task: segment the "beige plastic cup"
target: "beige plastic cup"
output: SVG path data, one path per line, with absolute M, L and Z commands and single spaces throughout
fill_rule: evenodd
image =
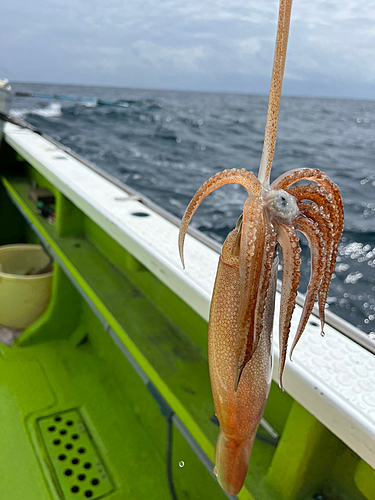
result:
M 33 274 L 46 267 L 50 261 L 50 257 L 40 245 L 24 244 L 19 244 L 15 245 L 8 245 L 0 247 L 0 325 L 6 326 L 11 328 L 20 329 L 25 328 L 35 321 L 47 308 L 51 296 L 52 280 L 53 271 L 41 274 Z

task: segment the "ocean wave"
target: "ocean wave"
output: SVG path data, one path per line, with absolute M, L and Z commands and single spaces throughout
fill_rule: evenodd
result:
M 90 108 L 94 108 L 97 107 L 97 102 L 95 101 L 82 101 L 78 103 L 78 104 L 84 107 Z
M 28 115 L 35 115 L 46 118 L 59 117 L 62 115 L 62 107 L 60 103 L 51 102 L 46 107 L 42 108 L 35 108 L 29 109 L 25 108 L 17 109 L 12 109 L 12 115 L 17 118 L 24 118 Z

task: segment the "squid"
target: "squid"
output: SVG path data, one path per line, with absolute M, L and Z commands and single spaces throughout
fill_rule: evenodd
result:
M 325 320 L 324 311 L 344 223 L 343 205 L 339 189 L 326 174 L 317 169 L 301 168 L 286 172 L 270 184 L 270 175 L 276 140 L 277 127 L 292 0 L 280 0 L 279 19 L 264 142 L 258 177 L 245 169 L 224 170 L 207 180 L 194 195 L 182 218 L 179 236 L 179 248 L 181 260 L 184 268 L 183 246 L 188 225 L 201 202 L 215 189 L 229 183 L 238 183 L 246 189 L 248 196 L 236 226 L 225 239 L 219 261 L 211 303 L 208 336 L 208 352 L 210 377 L 216 414 L 221 426 L 215 450 L 215 473 L 222 488 L 230 494 L 238 494 L 244 483 L 256 431 L 262 417 L 270 388 L 272 367 L 272 336 L 279 246 L 282 253 L 282 282 L 279 321 L 279 386 L 283 390 L 282 377 L 286 361 L 290 328 L 300 276 L 301 252 L 297 231 L 305 235 L 311 251 L 311 274 L 302 312 L 290 352 L 290 357 L 301 336 L 317 299 L 322 333 Z

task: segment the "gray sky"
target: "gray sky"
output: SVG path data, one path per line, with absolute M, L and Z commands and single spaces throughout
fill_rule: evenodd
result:
M 34 0 L 11 0 L 2 3 L 0 25 L 0 76 L 19 81 L 87 84 L 127 87 L 267 93 L 269 84 L 273 55 L 278 4 L 276 0 Z M 283 93 L 293 95 L 318 95 L 375 98 L 375 0 L 294 0 L 291 29 Z

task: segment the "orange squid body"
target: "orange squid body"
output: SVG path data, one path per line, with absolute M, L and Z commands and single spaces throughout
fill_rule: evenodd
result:
M 239 258 L 233 255 L 237 228 L 227 236 L 220 259 L 211 304 L 208 340 L 209 368 L 216 414 L 220 424 L 220 431 L 217 441 L 215 455 L 216 472 L 220 486 L 230 494 L 237 494 L 242 487 L 246 476 L 250 454 L 258 426 L 263 414 L 271 383 L 272 354 L 271 350 L 277 266 L 278 259 L 276 258 L 272 268 L 270 284 L 267 292 L 263 324 L 259 342 L 252 357 L 243 370 L 237 390 L 234 390 L 236 365 L 235 352 L 235 339 L 238 328 L 238 314 L 240 299 Z
M 264 409 L 270 388 L 272 360 L 271 349 L 277 269 L 277 260 L 274 253 L 277 240 L 280 244 L 283 257 L 283 268 L 279 323 L 279 384 L 282 389 L 282 377 L 287 355 L 288 339 L 300 275 L 300 247 L 296 229 L 306 236 L 311 248 L 312 270 L 303 309 L 292 347 L 292 351 L 301 337 L 318 296 L 322 333 L 324 324 L 324 309 L 344 222 L 342 199 L 337 186 L 322 172 L 316 169 L 297 169 L 284 174 L 274 181 L 270 187 L 263 187 L 253 174 L 243 169 L 234 169 L 221 172 L 208 179 L 194 195 L 182 218 L 179 237 L 179 249 L 182 262 L 184 242 L 189 222 L 202 201 L 216 188 L 229 183 L 239 183 L 247 189 L 249 197 L 245 201 L 242 214 L 235 229 L 229 234 L 224 244 L 220 258 L 211 303 L 209 326 L 208 347 L 210 376 L 216 413 L 220 424 L 220 433 L 217 441 L 215 463 L 219 483 L 228 493 L 237 494 L 244 483 L 252 446 Z M 292 186 L 302 180 L 314 182 L 309 184 Z

